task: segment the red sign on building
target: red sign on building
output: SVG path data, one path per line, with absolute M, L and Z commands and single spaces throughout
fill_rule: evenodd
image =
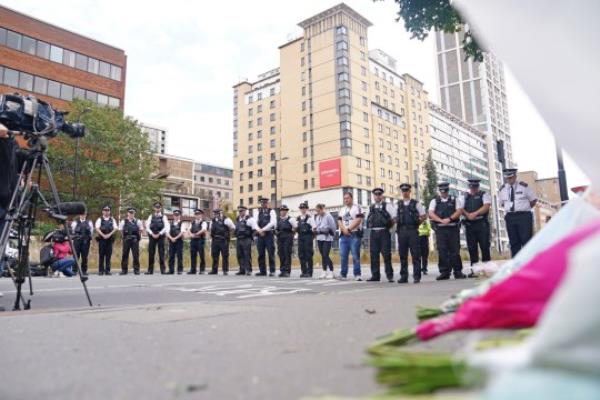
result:
M 320 188 L 324 188 L 336 186 L 341 185 L 341 158 L 324 161 L 319 163 Z

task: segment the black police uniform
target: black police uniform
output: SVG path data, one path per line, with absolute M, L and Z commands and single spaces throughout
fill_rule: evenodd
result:
M 99 254 L 99 275 L 110 274 L 111 266 L 111 260 L 113 248 L 114 236 L 113 234 L 110 238 L 106 239 L 102 238 L 101 236 L 97 236 L 96 238 L 98 242 Z M 107 234 L 111 233 L 114 229 L 113 218 L 111 217 L 106 221 L 102 216 L 100 219 L 100 230 L 103 234 Z
M 149 260 L 148 273 L 152 274 L 154 269 L 154 265 L 155 255 L 156 250 L 158 247 L 159 264 L 161 273 L 163 274 L 166 273 L 165 258 L 165 235 L 163 234 L 156 239 L 149 234 L 149 246 L 148 244 Z M 155 214 L 152 215 L 151 222 L 149 228 L 153 234 L 157 234 L 162 231 L 165 226 L 163 219 L 163 215 L 162 213 L 158 216 Z
M 440 277 L 449 277 L 452 270 L 455 276 L 462 276 L 462 263 L 460 259 L 460 227 L 458 221 L 453 221 L 446 225 L 440 225 L 434 221 L 432 225 L 436 227 L 436 241 L 438 253 Z M 442 202 L 440 195 L 435 198 L 436 204 L 435 213 L 440 219 L 450 218 L 456 211 L 456 197 L 449 195 L 447 202 Z
M 404 199 L 398 200 L 397 221 L 397 231 L 399 250 L 400 262 L 401 266 L 400 271 L 400 284 L 408 281 L 408 253 L 410 248 L 411 257 L 413 266 L 413 278 L 415 282 L 419 282 L 421 278 L 420 253 L 418 227 L 420 223 L 420 217 L 417 208 L 417 200 L 411 199 L 408 205 L 404 205 Z
M 218 271 L 219 255 L 222 259 L 222 272 L 227 274 L 229 265 L 229 244 L 230 232 L 229 228 L 225 223 L 224 217 L 220 218 L 213 218 L 212 220 L 210 229 L 212 238 L 211 243 L 212 267 L 211 274 L 217 274 Z
M 466 239 L 470 258 L 471 266 L 479 261 L 479 253 L 478 246 L 481 250 L 481 261 L 485 262 L 491 260 L 490 249 L 490 230 L 488 217 L 488 213 L 477 216 L 475 220 L 464 219 L 464 224 L 466 228 Z M 464 210 L 469 213 L 477 211 L 484 205 L 483 198 L 485 192 L 479 191 L 474 194 L 469 192 L 464 197 Z
M 280 273 L 288 276 L 291 272 L 291 262 L 293 247 L 293 239 L 294 235 L 293 228 L 289 215 L 284 218 L 279 218 L 277 222 L 277 246 L 280 263 Z
M 237 258 L 239 267 L 238 275 L 246 274 L 250 275 L 252 271 L 251 260 L 251 249 L 253 238 L 253 229 L 249 222 L 250 216 L 245 216 L 241 218 L 238 217 L 236 222 L 235 235 L 237 240 L 236 247 Z
M 133 260 L 133 269 L 135 274 L 139 274 L 140 269 L 139 254 L 139 242 L 141 238 L 141 233 L 139 228 L 137 219 L 130 220 L 126 219 L 124 222 L 122 234 L 123 236 L 123 245 L 121 265 L 122 274 L 127 274 L 128 270 L 129 253 L 131 252 Z
M 74 235 L 73 244 L 74 248 L 75 256 L 77 260 L 81 260 L 81 270 L 83 274 L 87 274 L 88 264 L 88 258 L 92 235 L 92 231 L 90 227 L 90 222 L 87 220 L 82 221 L 79 217 L 76 221 L 76 225 L 74 231 Z
M 204 273 L 206 267 L 205 258 L 205 234 L 202 234 L 202 236 L 195 238 L 190 239 L 190 248 L 191 266 L 190 273 L 196 273 L 197 257 L 199 257 L 200 261 L 199 269 L 200 273 Z M 202 220 L 198 222 L 194 220 L 191 225 L 190 232 L 194 234 L 199 233 L 202 229 L 202 224 L 205 222 Z
M 269 272 L 274 274 L 276 269 L 275 262 L 275 248 L 273 230 L 264 233 L 264 236 L 258 235 L 257 240 L 258 261 L 259 271 L 262 274 L 266 274 L 266 268 L 265 251 L 268 255 Z M 265 209 L 261 207 L 258 210 L 258 219 L 257 223 L 259 228 L 263 228 L 270 223 L 272 209 L 268 208 Z
M 388 280 L 393 280 L 393 272 L 391 256 L 391 236 L 389 230 L 392 223 L 392 218 L 386 208 L 388 204 L 384 201 L 380 203 L 381 207 L 376 207 L 376 204 L 372 204 L 367 219 L 367 226 L 370 230 L 370 248 L 371 270 L 371 276 L 370 281 L 379 281 L 381 277 L 380 274 L 380 255 L 384 257 L 385 272 Z M 380 229 L 372 229 L 374 228 L 382 228 Z
M 174 242 L 169 239 L 169 257 L 168 262 L 169 270 L 169 274 L 174 274 L 175 263 L 175 259 L 177 259 L 177 273 L 180 274 L 183 272 L 183 246 L 184 242 L 183 237 L 181 237 Z M 182 226 L 181 228 L 182 221 L 177 222 L 173 220 L 170 225 L 169 235 L 172 237 L 175 237 L 181 233 Z
M 313 276 L 313 266 L 314 244 L 314 235 L 312 227 L 308 221 L 310 219 L 310 215 L 308 213 L 304 216 L 297 216 L 298 244 L 298 254 L 300 261 L 301 273 L 309 276 Z

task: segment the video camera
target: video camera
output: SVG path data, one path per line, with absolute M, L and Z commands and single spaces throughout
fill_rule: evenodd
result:
M 0 95 L 0 122 L 10 131 L 22 132 L 27 138 L 45 136 L 50 138 L 54 137 L 61 131 L 65 133 L 72 138 L 79 138 L 85 136 L 85 126 L 81 123 L 69 123 L 65 121 L 65 116 L 69 112 L 62 112 L 55 109 L 48 103 L 28 94 L 24 96 L 18 93 L 11 94 Z

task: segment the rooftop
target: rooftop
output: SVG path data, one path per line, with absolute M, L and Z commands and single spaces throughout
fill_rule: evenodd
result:
M 303 21 L 298 24 L 300 27 L 305 28 L 319 21 L 339 13 L 345 13 L 350 17 L 355 19 L 363 24 L 367 27 L 372 26 L 372 23 L 360 14 L 354 10 L 344 3 L 341 3 L 328 9 L 307 19 Z

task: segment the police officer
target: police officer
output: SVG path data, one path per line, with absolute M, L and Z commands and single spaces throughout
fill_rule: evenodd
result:
M 313 274 L 314 239 L 316 225 L 313 216 L 308 213 L 308 202 L 304 202 L 299 205 L 300 214 L 297 218 L 298 244 L 298 255 L 300 260 L 301 272 L 300 278 L 310 278 Z
M 527 183 L 520 181 L 517 182 L 517 168 L 511 168 L 509 169 L 504 169 L 503 173 L 506 181 L 500 190 L 499 195 L 499 200 L 506 214 L 505 217 L 506 227 L 509 239 L 512 258 L 516 255 L 525 244 L 529 241 L 533 234 L 533 216 L 531 211 L 539 199 Z
M 230 233 L 235 230 L 235 226 L 230 218 L 223 216 L 221 209 L 214 209 L 210 229 L 212 241 L 211 239 L 212 270 L 207 274 L 214 275 L 218 274 L 219 255 L 222 259 L 222 267 L 223 275 L 228 275 L 229 257 L 229 245 Z
M 174 274 L 175 263 L 175 259 L 177 259 L 177 274 L 182 274 L 184 269 L 183 264 L 183 238 L 186 232 L 186 231 L 181 220 L 181 211 L 176 208 L 173 212 L 173 220 L 171 221 L 169 231 L 167 232 L 167 236 L 169 247 L 169 258 L 168 262 L 169 266 L 169 270 L 168 274 Z
M 400 263 L 401 263 L 399 283 L 408 283 L 408 253 L 410 248 L 411 257 L 413 266 L 413 283 L 419 283 L 421 278 L 420 252 L 418 228 L 421 223 L 426 219 L 426 213 L 422 204 L 416 200 L 411 198 L 411 190 L 412 186 L 408 183 L 404 183 L 399 186 L 403 197 L 398 201 L 397 216 L 397 233 L 399 249 Z
M 257 231 L 257 241 L 258 261 L 259 271 L 255 276 L 267 276 L 266 268 L 265 251 L 268 255 L 269 271 L 269 276 L 275 276 L 275 256 L 274 231 L 277 222 L 277 216 L 274 209 L 269 208 L 269 199 L 261 197 L 260 199 L 261 207 L 259 207 L 257 214 L 257 224 L 259 229 Z
M 246 207 L 241 205 L 238 208 L 239 214 L 235 224 L 236 250 L 239 269 L 236 275 L 252 275 L 252 262 L 251 258 L 252 256 L 251 252 L 254 232 L 258 228 L 253 218 L 249 215 Z
M 484 262 L 490 261 L 490 229 L 488 216 L 491 205 L 491 199 L 488 193 L 480 190 L 480 179 L 469 179 L 469 191 L 463 195 L 463 203 L 464 207 L 463 211 L 467 245 L 470 259 L 471 266 L 479 262 L 479 249 L 481 249 L 481 261 Z M 472 272 L 469 276 L 474 276 Z
M 370 206 L 367 221 L 367 226 L 370 230 L 370 248 L 371 270 L 371 277 L 366 281 L 380 281 L 380 255 L 383 255 L 386 275 L 389 282 L 394 282 L 394 275 L 391 258 L 391 230 L 394 224 L 394 220 L 396 216 L 396 211 L 392 205 L 384 200 L 383 196 L 384 190 L 381 188 L 376 188 L 372 190 L 374 197 L 374 203 Z
M 92 222 L 87 219 L 86 213 L 84 213 L 71 223 L 71 230 L 74 234 L 73 243 L 76 260 L 80 260 L 81 272 L 83 276 L 87 275 L 89 250 L 94 229 Z
M 97 219 L 95 223 L 95 229 L 97 233 L 96 239 L 98 243 L 99 251 L 99 275 L 111 275 L 111 260 L 113 247 L 114 235 L 117 230 L 118 226 L 115 219 L 111 215 L 111 209 L 110 205 L 105 205 L 102 209 L 102 216 Z
M 195 209 L 194 214 L 195 218 L 190 227 L 189 234 L 191 238 L 190 243 L 190 249 L 191 267 L 188 274 L 196 274 L 197 258 L 198 256 L 200 260 L 199 271 L 200 274 L 204 274 L 206 265 L 205 260 L 205 252 L 204 250 L 206 237 L 208 230 L 208 223 L 203 220 L 204 211 L 200 209 Z
M 133 269 L 135 275 L 139 275 L 140 271 L 139 252 L 139 243 L 143 230 L 143 226 L 141 221 L 135 218 L 136 209 L 132 207 L 127 209 L 127 217 L 120 222 L 119 229 L 121 231 L 123 244 L 122 252 L 121 269 L 120 275 L 127 275 L 128 269 L 129 253 L 131 252 L 133 259 Z
M 429 239 L 431 232 L 431 224 L 427 218 L 425 221 L 421 223 L 418 230 L 419 234 L 420 255 L 421 263 L 421 271 L 423 275 L 428 275 L 428 259 L 430 248 Z
M 285 204 L 280 209 L 280 215 L 277 221 L 276 231 L 277 235 L 277 247 L 280 264 L 280 270 L 279 277 L 290 277 L 291 269 L 291 260 L 292 256 L 294 232 L 297 227 L 297 220 L 288 216 L 289 209 Z
M 153 213 L 148 218 L 146 222 L 146 229 L 149 239 L 148 249 L 149 255 L 149 261 L 148 270 L 144 273 L 148 275 L 153 274 L 156 248 L 158 248 L 159 262 L 161 274 L 166 274 L 165 267 L 165 235 L 171 229 L 167 217 L 162 212 L 162 204 L 159 202 L 155 202 L 153 206 Z
M 457 198 L 449 194 L 449 183 L 443 182 L 438 184 L 439 195 L 432 199 L 429 206 L 429 216 L 436 232 L 436 242 L 438 250 L 438 260 L 440 274 L 435 280 L 446 280 L 450 278 L 451 271 L 454 271 L 454 275 L 455 279 L 463 279 L 467 277 L 462 272 L 462 263 L 460 257 L 460 227 L 459 222 L 463 207 L 461 198 Z

